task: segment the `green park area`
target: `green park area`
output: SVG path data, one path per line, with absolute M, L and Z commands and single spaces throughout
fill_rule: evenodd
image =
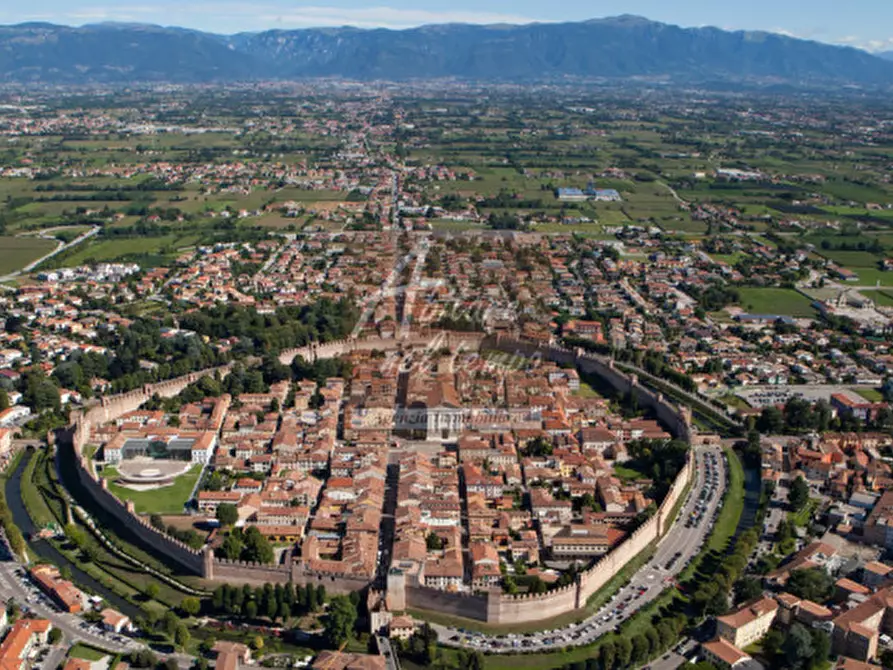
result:
M 194 488 L 202 469 L 200 465 L 194 465 L 189 471 L 176 478 L 172 484 L 149 490 L 136 490 L 126 485 L 116 483 L 119 477 L 118 471 L 112 466 L 106 466 L 100 474 L 109 481 L 109 490 L 119 499 L 133 502 L 138 514 L 180 514 Z

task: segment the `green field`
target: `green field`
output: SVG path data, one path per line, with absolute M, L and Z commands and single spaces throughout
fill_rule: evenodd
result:
M 736 453 L 731 449 L 725 448 L 729 469 L 729 486 L 718 517 L 706 546 L 707 551 L 725 551 L 730 540 L 736 531 L 744 506 L 744 500 L 745 492 L 743 467 Z
M 854 389 L 856 393 L 862 397 L 870 402 L 883 402 L 884 398 L 883 394 L 877 389 L 865 388 L 857 388 L 859 389 Z
M 117 470 L 112 466 L 105 466 L 101 474 L 109 481 L 109 490 L 120 499 L 134 502 L 138 514 L 180 514 L 192 491 L 197 481 L 202 469 L 200 465 L 194 465 L 189 471 L 177 478 L 172 485 L 146 491 L 139 491 L 114 483 L 119 476 Z
M 791 289 L 771 288 L 757 288 L 749 287 L 740 289 L 740 304 L 748 313 L 761 314 L 772 314 L 795 317 L 808 317 L 815 316 L 816 312 L 808 298 Z
M 31 236 L 23 237 L 7 237 L 0 237 L 0 275 L 5 275 L 20 270 L 27 265 L 50 252 L 58 246 L 53 241 Z
M 72 658 L 81 659 L 93 662 L 103 660 L 111 655 L 106 652 L 86 645 L 82 643 L 77 643 L 69 652 L 69 656 Z
M 178 235 L 172 234 L 158 237 L 128 237 L 92 240 L 75 248 L 72 252 L 67 252 L 59 260 L 60 264 L 67 266 L 74 266 L 90 262 L 101 262 L 123 260 L 130 258 L 167 257 L 176 255 L 178 249 L 195 245 L 199 239 L 199 235 Z

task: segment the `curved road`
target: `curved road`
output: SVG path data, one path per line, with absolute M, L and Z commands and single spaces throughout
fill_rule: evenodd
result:
M 699 552 L 713 525 L 714 516 L 719 510 L 728 483 L 727 466 L 722 450 L 717 447 L 707 447 L 693 450 L 695 461 L 695 477 L 689 494 L 673 526 L 659 543 L 654 556 L 600 610 L 583 621 L 558 630 L 533 633 L 495 636 L 432 624 L 441 644 L 493 653 L 548 652 L 557 648 L 588 645 L 624 622 L 644 606 L 655 600 L 664 590 L 673 586 L 675 578 Z M 701 491 L 712 487 L 712 495 L 700 520 L 687 528 L 686 523 L 701 501 Z

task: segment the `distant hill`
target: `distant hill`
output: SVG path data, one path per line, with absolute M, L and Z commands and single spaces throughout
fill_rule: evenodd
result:
M 883 52 L 876 54 L 879 57 L 883 59 L 893 61 L 893 51 L 885 51 L 887 52 Z
M 714 28 L 684 28 L 626 16 L 575 23 L 482 26 L 459 24 L 433 25 L 405 30 L 340 28 L 270 31 L 224 36 L 176 28 L 128 24 L 98 24 L 77 28 L 35 23 L 0 27 L 0 81 L 63 83 L 155 81 L 200 82 L 321 77 L 400 80 L 442 78 L 527 82 L 585 78 L 626 79 L 637 76 L 684 82 L 741 81 L 783 82 L 803 85 L 841 83 L 888 87 L 893 81 L 893 63 L 854 48 L 827 45 L 764 32 L 729 32 Z

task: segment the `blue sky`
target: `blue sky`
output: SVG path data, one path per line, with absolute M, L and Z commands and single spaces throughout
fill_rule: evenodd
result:
M 1 1 L 0 6 L 0 24 L 36 20 L 76 25 L 104 21 L 127 21 L 174 25 L 225 33 L 280 28 L 343 25 L 402 28 L 428 23 L 455 22 L 481 23 L 580 20 L 626 13 L 637 14 L 656 20 L 687 26 L 713 25 L 728 29 L 761 29 L 827 42 L 852 45 L 873 50 L 893 50 L 893 1 L 885 0 L 748 0 L 742 3 L 719 0 L 498 0 L 338 0 L 312 0 L 303 3 L 292 0 L 33 0 L 25 2 Z

